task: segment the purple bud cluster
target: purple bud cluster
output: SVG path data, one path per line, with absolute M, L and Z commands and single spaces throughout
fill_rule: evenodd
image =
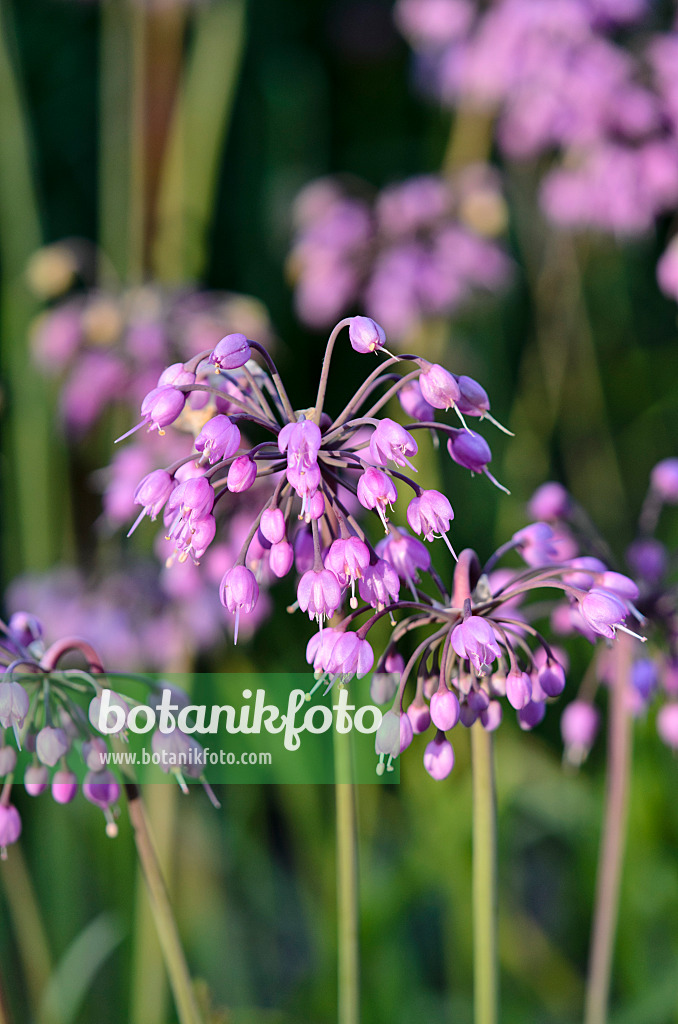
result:
M 295 300 L 300 319 L 313 328 L 328 327 L 358 301 L 398 345 L 427 319 L 452 313 L 477 292 L 497 292 L 505 286 L 511 275 L 511 262 L 497 239 L 506 225 L 506 209 L 496 176 L 488 166 L 467 167 L 452 181 L 436 175 L 419 176 L 387 187 L 370 200 L 366 198 L 367 186 L 349 193 L 339 182 L 324 178 L 307 186 L 297 198 L 295 212 L 296 233 L 288 264 L 295 287 Z M 373 339 L 365 338 L 359 351 L 368 352 L 378 346 Z

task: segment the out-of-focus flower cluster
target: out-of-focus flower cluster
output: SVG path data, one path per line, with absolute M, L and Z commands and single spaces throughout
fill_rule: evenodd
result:
M 648 638 L 647 647 L 635 649 L 627 689 L 630 713 L 636 717 L 642 716 L 659 697 L 663 700 L 655 721 L 659 737 L 674 750 L 678 750 L 678 594 L 673 577 L 675 562 L 673 554 L 655 535 L 663 506 L 678 506 L 678 458 L 668 458 L 657 464 L 651 472 L 649 489 L 640 515 L 637 535 L 626 551 L 626 565 L 634 581 L 633 588 L 625 584 L 625 597 L 632 602 L 635 617 L 641 620 Z M 566 708 L 560 721 L 567 759 L 577 764 L 586 756 L 596 737 L 599 716 L 593 702 L 598 684 L 609 686 L 618 685 L 610 650 L 601 650 L 582 686 L 581 696 Z M 530 503 L 531 513 L 548 521 L 560 545 L 574 545 L 578 535 L 585 550 L 596 550 L 605 557 L 602 543 L 591 532 L 591 526 L 582 510 L 560 484 L 548 483 L 537 489 Z M 563 635 L 581 628 L 581 622 L 559 609 L 555 609 L 551 622 L 552 632 Z M 572 560 L 582 576 L 605 570 L 605 562 L 591 554 Z M 618 573 L 607 573 L 617 579 Z
M 357 305 L 380 323 L 396 343 L 416 330 L 425 320 L 450 314 L 477 292 L 496 292 L 505 286 L 511 274 L 511 262 L 499 240 L 506 226 L 506 209 L 497 174 L 487 165 L 471 165 L 452 178 L 427 174 L 388 186 L 370 199 L 365 184 L 354 182 L 347 184 L 335 179 L 321 179 L 305 187 L 296 200 L 294 216 L 296 234 L 287 267 L 295 286 L 295 302 L 300 319 L 314 328 L 328 327 Z
M 141 510 L 133 530 L 145 516 L 160 516 L 180 559 L 202 560 L 220 528 L 216 516 L 258 482 L 267 483 L 238 556 L 222 577 L 218 593 L 224 606 L 238 619 L 258 606 L 261 588 L 297 569 L 296 608 L 320 626 L 307 645 L 307 659 L 316 673 L 315 688 L 366 676 L 376 665 L 368 633 L 387 616 L 394 630 L 372 678 L 372 697 L 379 702 L 395 699 L 375 736 L 380 772 L 391 769 L 393 759 L 432 723 L 437 732 L 425 750 L 424 764 L 434 779 L 447 776 L 455 759 L 447 734 L 458 722 L 496 728 L 502 717 L 502 697 L 516 710 L 522 727 L 530 728 L 542 720 L 547 702 L 565 687 L 565 661 L 536 629 L 532 621 L 544 608 L 528 604 L 535 590 L 554 592 L 567 619 L 589 638 L 613 638 L 635 611 L 638 590 L 631 579 L 600 564 L 579 564 L 575 540 L 542 520 L 520 531 L 482 567 L 470 549 L 460 555 L 450 592 L 431 563 L 428 544 L 441 537 L 456 559 L 448 534 L 455 513 L 443 493 L 420 487 L 416 480 L 417 432 L 423 429 L 445 440 L 452 461 L 497 483 L 488 468 L 492 455 L 484 437 L 469 428 L 467 418 L 490 419 L 488 395 L 476 381 L 414 355 L 389 356 L 384 330 L 370 318 L 358 316 L 339 321 L 329 338 L 315 404 L 295 412 L 273 361 L 263 345 L 232 333 L 188 363 L 170 367 L 142 403 L 142 420 L 130 433 L 145 426 L 162 434 L 181 414 L 185 403 L 196 391 L 207 396 L 206 415 L 190 458 L 145 476 L 134 497 Z M 353 350 L 381 358 L 337 417 L 324 411 L 333 347 L 346 326 Z M 405 515 L 409 529 L 391 522 L 390 511 L 403 485 L 413 493 Z M 524 557 L 528 570 L 497 570 L 498 560 L 514 548 Z M 409 420 L 404 426 L 381 412 L 396 396 Z M 376 543 L 363 512 L 372 512 L 386 534 Z M 405 688 L 415 674 L 416 695 L 405 713 Z M 254 444 L 240 433 L 243 427 L 263 437 Z M 437 416 L 449 412 L 458 416 L 458 428 Z M 179 470 L 189 464 L 191 476 L 176 477 Z
M 397 24 L 416 52 L 418 80 L 428 92 L 452 107 L 464 107 L 495 118 L 497 143 L 506 160 L 533 160 L 542 175 L 540 199 L 544 213 L 556 225 L 572 228 L 590 228 L 627 237 L 650 231 L 658 215 L 674 210 L 678 204 L 678 33 L 675 26 L 659 32 L 656 5 L 640 0 L 498 0 L 484 5 L 467 0 L 398 0 L 395 11 Z M 678 298 L 678 252 L 674 244 L 663 257 L 657 272 L 664 292 Z

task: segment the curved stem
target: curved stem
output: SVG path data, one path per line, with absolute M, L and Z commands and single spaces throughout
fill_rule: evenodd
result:
M 312 420 L 319 425 L 322 412 L 329 374 L 329 370 L 333 349 L 337 338 L 341 330 L 351 322 L 351 318 L 344 318 L 334 327 L 330 335 L 326 348 L 324 356 L 316 402 Z
M 497 923 L 496 842 L 496 809 L 493 758 L 493 737 L 478 720 L 471 728 L 471 746 L 473 789 L 473 882 L 472 887 L 473 913 L 474 979 L 474 1024 L 496 1024 L 498 1016 Z
M 610 712 L 608 730 L 606 799 L 598 868 L 585 1007 L 584 1024 L 605 1024 L 607 1018 L 614 944 L 618 914 L 623 859 L 626 836 L 628 798 L 631 770 L 632 744 L 632 722 L 628 707 L 628 679 L 631 655 L 631 640 L 626 637 L 619 637 L 616 644 L 614 681 L 610 689 Z

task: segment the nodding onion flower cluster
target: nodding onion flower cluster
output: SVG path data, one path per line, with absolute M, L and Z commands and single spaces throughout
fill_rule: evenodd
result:
M 558 695 L 566 684 L 563 663 L 531 623 L 523 598 L 537 588 L 557 588 L 588 634 L 612 638 L 634 611 L 635 583 L 603 567 L 584 574 L 571 564 L 560 564 L 556 532 L 544 521 L 525 528 L 495 553 L 482 572 L 476 554 L 464 550 L 457 563 L 451 595 L 434 569 L 426 543 L 441 537 L 456 558 L 447 535 L 454 515 L 448 499 L 439 491 L 422 489 L 411 474 L 418 449 L 414 433 L 424 428 L 444 437 L 453 461 L 501 486 L 488 471 L 492 452 L 482 437 L 467 426 L 466 417 L 491 419 L 487 394 L 478 383 L 414 355 L 393 356 L 386 350 L 384 329 L 367 317 L 357 316 L 339 321 L 329 337 L 315 405 L 295 412 L 273 360 L 261 345 L 235 333 L 188 363 L 170 366 L 142 404 L 142 420 L 129 434 L 145 425 L 161 434 L 178 417 L 189 394 L 198 389 L 210 396 L 187 476 L 187 460 L 144 477 L 134 498 L 142 510 L 130 534 L 146 515 L 154 520 L 160 513 L 179 559 L 198 561 L 216 535 L 219 503 L 270 477 L 270 494 L 255 517 L 239 555 L 220 581 L 221 603 L 237 618 L 257 605 L 261 583 L 296 570 L 299 575 L 295 605 L 319 625 L 306 650 L 317 680 L 307 699 L 324 682 L 329 686 L 365 676 L 374 667 L 374 654 L 367 637 L 374 625 L 388 615 L 394 631 L 373 677 L 372 692 L 384 701 L 395 695 L 393 707 L 384 717 L 376 737 L 379 775 L 393 767 L 393 759 L 432 722 L 437 734 L 426 749 L 424 765 L 434 778 L 445 778 L 455 759 L 446 734 L 459 722 L 469 727 L 477 718 L 490 730 L 502 719 L 499 697 L 506 696 L 526 729 L 541 721 L 547 700 Z M 354 351 L 386 357 L 365 379 L 340 414 L 332 418 L 323 409 L 333 347 L 345 326 Z M 409 530 L 390 521 L 389 513 L 402 483 L 414 492 L 406 513 Z M 354 514 L 360 506 L 378 516 L 386 535 L 374 546 Z M 516 548 L 531 567 L 526 572 L 492 571 L 500 556 Z M 397 645 L 417 628 L 427 631 L 406 665 Z M 410 420 L 405 426 L 378 414 L 396 395 Z M 405 713 L 403 704 L 406 684 L 417 665 L 417 694 Z M 437 413 L 451 411 L 459 417 L 459 427 L 436 420 Z M 240 430 L 261 431 L 265 439 L 251 445 Z M 432 593 L 421 587 L 420 573 L 427 575 Z M 265 369 L 252 359 L 255 352 L 262 358 Z M 409 372 L 396 372 L 398 362 Z
M 25 750 L 31 754 L 31 763 L 25 768 L 23 781 L 27 794 L 36 798 L 50 786 L 53 799 L 60 804 L 72 803 L 81 787 L 85 799 L 102 810 L 106 820 L 106 835 L 114 838 L 118 832 L 120 782 L 108 768 L 109 748 L 99 729 L 102 690 L 107 686 L 105 672 L 98 654 L 89 643 L 76 637 L 62 639 L 47 647 L 43 641 L 42 625 L 34 615 L 16 611 L 6 625 L 0 622 L 0 664 L 6 668 L 0 685 L 0 778 L 5 779 L 0 796 L 0 858 L 5 860 L 7 847 L 17 841 L 21 833 L 21 820 L 18 809 L 10 802 L 18 751 Z M 152 738 L 153 751 L 160 754 L 164 771 L 172 771 L 185 793 L 189 790 L 177 765 L 181 764 L 185 773 L 201 780 L 213 804 L 218 807 L 218 801 L 203 777 L 198 757 L 178 758 L 176 754 L 200 747 L 194 739 L 177 729 L 166 735 L 156 730 Z M 119 707 L 125 713 L 116 736 L 123 741 L 128 740 L 123 728 L 134 700 L 110 691 L 110 713 Z M 87 670 L 60 665 L 65 657 L 74 654 L 86 663 Z M 186 697 L 173 689 L 173 697 L 185 705 Z M 6 731 L 13 734 L 16 747 L 7 741 Z M 170 749 L 174 756 L 162 758 L 162 749 Z M 84 777 L 80 786 L 74 765 Z M 115 723 L 109 720 L 109 732 L 113 735 Z

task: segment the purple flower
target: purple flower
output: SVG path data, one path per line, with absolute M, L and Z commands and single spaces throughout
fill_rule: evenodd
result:
M 558 550 L 554 543 L 554 531 L 547 523 L 537 522 L 524 527 L 513 535 L 512 540 L 528 566 L 533 567 L 543 566 L 558 561 Z
M 332 675 L 340 675 L 346 678 L 351 678 L 355 673 L 360 679 L 371 670 L 374 662 L 374 657 L 372 649 L 368 641 L 360 639 L 356 632 L 349 631 L 341 633 L 336 642 L 332 646 L 329 656 L 330 671 Z
M 307 611 L 310 619 L 315 619 L 320 623 L 325 617 L 329 618 L 334 613 L 341 603 L 341 587 L 334 573 L 325 569 L 317 571 L 312 569 L 306 572 L 302 577 L 298 585 L 297 592 L 299 606 L 302 611 Z
M 665 502 L 669 504 L 678 504 L 678 458 L 668 458 L 659 462 L 653 469 L 651 473 L 651 485 L 654 492 Z
M 480 719 L 485 730 L 489 732 L 495 731 L 501 723 L 503 716 L 503 711 L 501 703 L 497 700 L 493 700 L 488 703 L 486 708 L 480 712 Z
M 271 570 L 277 578 L 282 578 L 291 570 L 294 560 L 294 550 L 291 545 L 285 539 L 276 543 L 272 544 L 269 556 L 269 563 Z
M 364 354 L 374 352 L 384 346 L 386 338 L 384 330 L 373 319 L 363 316 L 356 316 L 351 318 L 349 329 L 349 338 L 352 348 L 357 352 Z
M 234 644 L 237 644 L 238 629 L 240 612 L 249 613 L 255 608 L 259 595 L 259 588 L 255 576 L 249 569 L 242 565 L 237 565 L 226 572 L 221 581 L 219 592 L 220 601 L 230 612 L 235 614 Z
M 394 529 L 388 537 L 379 542 L 377 549 L 378 553 L 393 566 L 400 578 L 405 580 L 411 588 L 419 579 L 418 570 L 428 571 L 431 564 L 430 554 L 423 543 L 410 535 L 403 529 Z
M 161 436 L 164 432 L 162 428 L 174 422 L 183 410 L 186 399 L 185 394 L 171 386 L 162 386 L 154 389 L 146 395 L 141 405 L 142 423 L 150 423 L 149 430 L 157 429 Z
M 39 731 L 36 738 L 36 752 L 38 757 L 43 764 L 53 767 L 68 751 L 70 743 L 64 729 L 46 726 Z
M 183 363 L 177 362 L 169 366 L 163 371 L 158 379 L 157 386 L 159 388 L 166 386 L 175 386 L 188 385 L 193 384 L 196 380 L 196 374 L 186 369 Z
M 398 397 L 403 410 L 413 419 L 424 422 L 429 422 L 435 420 L 435 410 L 424 398 L 418 381 L 411 381 L 398 391 Z
M 622 626 L 628 613 L 626 608 L 622 601 L 609 591 L 593 588 L 579 601 L 579 610 L 587 626 L 594 632 L 610 639 L 614 638 L 616 628 Z
M 455 462 L 474 473 L 484 473 L 492 457 L 489 446 L 482 436 L 471 430 L 458 429 L 451 432 L 451 436 L 447 443 L 448 452 Z
M 298 422 L 286 424 L 280 431 L 278 437 L 278 446 L 281 453 L 287 453 L 288 468 L 302 473 L 316 465 L 318 453 L 322 443 L 322 436 L 319 426 L 310 420 L 303 419 Z
M 458 624 L 453 630 L 451 636 L 451 645 L 460 658 L 468 659 L 478 675 L 486 674 L 495 660 L 500 657 L 501 652 L 492 627 L 488 620 L 480 616 L 471 615 L 463 622 Z
M 17 761 L 17 756 L 14 747 L 4 745 L 0 745 L 0 777 L 3 777 L 14 771 Z
M 174 482 L 169 474 L 164 469 L 157 469 L 144 477 L 139 484 L 134 493 L 134 504 L 143 506 L 142 511 L 128 532 L 128 538 L 133 533 L 143 518 L 148 515 L 153 522 L 166 503 L 174 488 Z
M 356 580 L 361 579 L 370 562 L 370 553 L 366 544 L 357 537 L 350 537 L 346 539 L 341 538 L 334 541 L 330 547 L 324 559 L 325 568 L 332 571 L 342 586 L 351 585 L 353 595 Z
M 20 836 L 22 827 L 19 814 L 15 807 L 11 804 L 0 803 L 0 855 L 2 859 L 6 859 L 6 847 L 16 842 Z
M 379 757 L 379 763 L 376 770 L 378 775 L 382 775 L 385 771 L 392 771 L 393 767 L 391 763 L 411 743 L 413 736 L 411 724 L 407 716 L 393 710 L 390 710 L 384 715 L 375 735 L 375 751 Z
M 423 761 L 425 769 L 434 780 L 441 781 L 449 775 L 454 766 L 454 752 L 451 744 L 445 737 L 444 733 L 438 731 L 435 738 L 428 744 L 425 750 Z
M 173 528 L 183 521 L 193 522 L 211 513 L 214 503 L 215 494 L 209 480 L 203 476 L 190 478 L 173 489 L 167 503 L 167 517 L 172 524 Z
M 240 446 L 241 440 L 239 429 L 227 416 L 219 414 L 215 416 L 207 422 L 198 435 L 195 441 L 195 450 L 202 453 L 201 464 L 206 462 L 212 465 L 235 454 Z
M 112 774 L 107 771 L 87 772 L 84 780 L 82 790 L 85 797 L 89 802 L 105 810 L 120 797 L 120 785 Z
M 666 703 L 660 710 L 657 716 L 656 725 L 658 734 L 661 740 L 674 751 L 678 750 L 678 703 Z
M 307 644 L 306 657 L 307 662 L 312 665 L 315 673 L 329 673 L 332 669 L 332 662 L 331 658 L 333 649 L 343 634 L 341 630 L 331 627 L 326 627 L 311 637 Z
M 506 696 L 510 704 L 517 710 L 523 709 L 530 702 L 532 695 L 532 687 L 530 677 L 527 673 L 519 671 L 510 671 L 506 678 Z
M 23 611 L 19 611 L 12 614 L 8 623 L 8 629 L 11 636 L 20 646 L 29 647 L 31 643 L 42 638 L 43 632 L 42 623 L 33 615 Z
M 365 568 L 362 579 L 359 580 L 358 586 L 360 597 L 377 610 L 381 610 L 389 604 L 391 600 L 397 601 L 400 589 L 400 581 L 397 573 L 390 563 L 380 557 L 374 565 L 369 565 Z
M 423 490 L 419 497 L 415 497 L 410 503 L 407 510 L 407 521 L 414 532 L 423 536 L 425 540 L 432 541 L 437 535 L 441 536 L 449 530 L 451 520 L 455 517 L 450 503 L 446 497 L 436 490 Z
M 639 658 L 634 661 L 631 670 L 631 684 L 644 703 L 648 702 L 658 687 L 659 679 L 657 666 L 653 660 L 649 658 Z
M 251 357 L 251 350 L 247 338 L 242 333 L 234 333 L 226 336 L 218 342 L 209 358 L 209 363 L 215 366 L 215 372 L 219 373 L 222 370 L 232 370 L 244 366 Z
M 654 538 L 639 538 L 630 545 L 626 553 L 627 560 L 633 572 L 644 579 L 649 583 L 655 585 L 660 582 L 666 571 L 668 563 L 668 555 L 666 547 L 658 540 Z
M 457 696 L 442 683 L 432 696 L 430 702 L 430 718 L 435 726 L 443 732 L 450 730 L 457 724 L 460 714 L 460 708 Z
M 418 447 L 412 435 L 404 428 L 391 419 L 385 418 L 379 422 L 370 439 L 369 450 L 372 459 L 378 466 L 386 466 L 390 459 L 398 466 L 411 468 L 416 471 L 406 456 L 417 455 Z
M 255 462 L 247 455 L 243 455 L 238 457 L 232 462 L 227 475 L 227 487 L 230 492 L 235 493 L 240 493 L 245 491 L 252 487 L 257 475 L 257 467 Z
M 457 375 L 456 379 L 460 394 L 456 404 L 460 412 L 464 415 L 483 418 L 489 412 L 490 406 L 489 398 L 483 387 L 472 378 L 464 375 Z
M 379 515 L 386 531 L 388 533 L 387 518 L 385 512 L 387 504 L 390 507 L 397 498 L 397 490 L 392 480 L 383 471 L 369 466 L 358 479 L 357 494 L 360 503 L 369 510 L 375 509 Z
M 529 731 L 541 722 L 545 716 L 546 708 L 544 703 L 540 701 L 528 701 L 522 708 L 518 709 L 517 716 L 519 726 L 525 731 Z
M 556 697 L 560 695 L 564 689 L 566 684 L 566 679 L 563 667 L 557 661 L 548 661 L 538 670 L 538 681 L 542 691 L 548 697 Z
M 539 487 L 532 496 L 528 505 L 528 514 L 536 520 L 551 520 L 566 519 L 571 511 L 571 500 L 567 490 L 558 482 L 547 482 Z
M 67 770 L 55 772 L 52 781 L 51 791 L 53 799 L 60 804 L 66 804 L 72 802 L 76 795 L 78 790 L 78 782 L 74 773 Z
M 566 755 L 571 764 L 579 765 L 584 761 L 595 740 L 599 723 L 599 715 L 595 708 L 585 701 L 575 700 L 566 707 L 561 717 L 560 725 L 562 738 L 566 749 Z
M 418 380 L 423 398 L 431 406 L 436 409 L 445 410 L 456 406 L 461 394 L 459 386 L 454 376 L 438 364 L 428 364 L 425 370 L 422 370 Z
M 26 768 L 24 775 L 24 783 L 27 793 L 32 796 L 37 796 L 44 792 L 47 787 L 49 780 L 49 774 L 46 767 L 42 765 L 33 764 Z
M 13 682 L 2 682 L 0 686 L 0 724 L 3 728 L 14 727 L 21 727 L 28 712 L 30 704 L 28 695 L 20 683 Z
M 277 508 L 268 508 L 262 513 L 260 523 L 260 529 L 266 540 L 273 544 L 281 543 L 285 536 L 285 522 L 283 514 L 281 510 Z

